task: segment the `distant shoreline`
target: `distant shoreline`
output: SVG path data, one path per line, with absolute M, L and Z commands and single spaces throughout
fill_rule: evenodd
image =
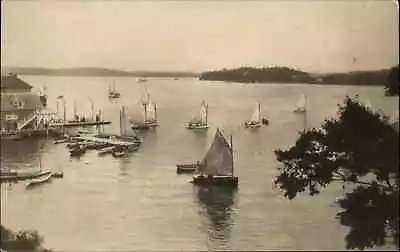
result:
M 177 78 L 197 78 L 201 81 L 211 81 L 228 82 L 250 84 L 299 84 L 332 85 L 359 86 L 384 86 L 387 82 L 389 73 L 391 69 L 386 69 L 370 71 L 360 71 L 341 73 L 310 73 L 299 70 L 286 67 L 267 67 L 262 68 L 246 67 L 231 69 L 225 69 L 214 71 L 208 71 L 200 73 L 179 71 L 128 71 L 112 69 L 92 67 L 61 68 L 57 69 L 38 67 L 9 67 L 2 70 L 2 74 L 6 72 L 11 72 L 20 75 L 62 76 L 79 77 L 122 77 Z
M 189 72 L 160 71 L 128 71 L 118 70 L 103 68 L 90 67 L 68 68 L 53 69 L 51 68 L 27 67 L 9 67 L 6 69 L 2 69 L 2 73 L 7 72 L 15 73 L 19 75 L 33 75 L 56 76 L 66 76 L 89 77 L 172 77 L 196 77 L 200 74 L 197 73 Z
M 204 72 L 200 74 L 199 79 L 205 81 L 217 81 L 258 84 L 276 83 L 289 84 L 307 84 L 330 85 L 366 86 L 383 86 L 387 83 L 391 69 L 386 69 L 371 71 L 359 71 L 343 73 L 330 73 L 320 74 L 310 73 L 299 70 L 286 67 L 269 67 L 265 68 L 241 67 L 242 68 L 226 69 L 221 70 Z

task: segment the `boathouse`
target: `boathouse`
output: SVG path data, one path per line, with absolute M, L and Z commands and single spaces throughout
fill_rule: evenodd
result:
M 0 126 L 2 131 L 17 131 L 28 128 L 29 129 L 36 128 L 37 124 L 36 119 L 36 112 L 42 108 L 42 104 L 40 100 L 40 96 L 32 91 L 32 86 L 22 80 L 15 74 L 9 74 L 5 76 L 1 76 L 1 108 L 0 106 L 1 117 Z

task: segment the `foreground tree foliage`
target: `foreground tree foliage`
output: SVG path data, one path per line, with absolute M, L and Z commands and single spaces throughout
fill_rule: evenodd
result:
M 29 251 L 32 252 L 49 252 L 50 250 L 41 247 L 41 243 L 43 242 L 43 238 L 39 235 L 37 231 L 31 231 L 23 230 L 16 233 L 12 231 L 7 229 L 0 224 L 0 229 L 1 239 L 0 248 L 6 251 L 11 252 Z
M 387 81 L 385 85 L 386 94 L 390 96 L 399 95 L 399 85 L 400 87 L 399 80 L 399 76 L 400 78 L 399 71 L 399 65 L 395 66 L 397 67 L 392 67 L 388 76 Z
M 326 120 L 320 129 L 313 129 L 300 133 L 300 136 L 294 146 L 287 150 L 275 150 L 276 157 L 283 165 L 275 182 L 289 199 L 295 198 L 298 193 L 319 194 L 322 189 L 333 183 L 340 183 L 354 189 L 347 193 L 338 201 L 340 208 L 337 216 L 341 224 L 348 226 L 350 230 L 346 237 L 347 249 L 361 249 L 383 245 L 390 240 L 398 247 L 399 227 L 399 137 L 398 132 L 388 123 L 388 118 L 373 112 L 358 102 L 356 98 L 347 97 L 344 104 L 339 107 L 339 119 Z

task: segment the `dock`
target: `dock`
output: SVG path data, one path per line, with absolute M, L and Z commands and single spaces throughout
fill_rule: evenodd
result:
M 130 141 L 124 141 L 116 139 L 102 138 L 94 136 L 76 136 L 71 138 L 74 140 L 78 140 L 91 142 L 107 144 L 117 146 L 132 146 L 137 145 L 137 143 Z
M 111 124 L 111 121 L 77 121 L 75 122 L 66 122 L 50 123 L 49 126 L 52 127 L 60 128 L 61 127 L 72 127 L 85 126 L 89 126 L 102 125 Z
M 43 170 L 45 171 L 27 172 L 11 172 L 3 174 L 0 175 L 0 183 L 14 181 L 27 180 L 37 178 L 46 175 L 51 174 L 51 171 L 49 170 Z

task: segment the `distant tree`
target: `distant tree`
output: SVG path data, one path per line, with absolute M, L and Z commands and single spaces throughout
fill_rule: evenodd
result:
M 399 95 L 399 65 L 396 66 L 391 68 L 390 72 L 388 76 L 387 81 L 385 86 L 386 92 L 387 95 L 392 96 Z
M 363 249 L 383 245 L 389 240 L 398 246 L 399 228 L 399 150 L 398 133 L 390 124 L 387 117 L 373 112 L 358 102 L 356 98 L 347 97 L 344 104 L 339 107 L 339 118 L 327 120 L 323 123 L 321 129 L 312 129 L 302 132 L 295 145 L 287 150 L 275 150 L 277 160 L 283 163 L 283 167 L 279 168 L 280 174 L 276 177 L 275 184 L 284 192 L 284 196 L 292 200 L 300 193 L 306 193 L 310 195 L 316 195 L 331 183 L 344 183 L 354 189 L 345 194 L 338 202 L 341 209 L 337 214 L 341 224 L 351 228 L 346 237 L 347 249 Z
M 19 252 L 23 251 L 38 252 L 50 252 L 50 250 L 42 248 L 41 245 L 44 239 L 39 235 L 37 231 L 31 231 L 23 230 L 16 233 L 12 231 L 5 228 L 4 226 L 0 225 L 0 229 L 1 239 L 0 248 L 6 251 L 11 252 Z

